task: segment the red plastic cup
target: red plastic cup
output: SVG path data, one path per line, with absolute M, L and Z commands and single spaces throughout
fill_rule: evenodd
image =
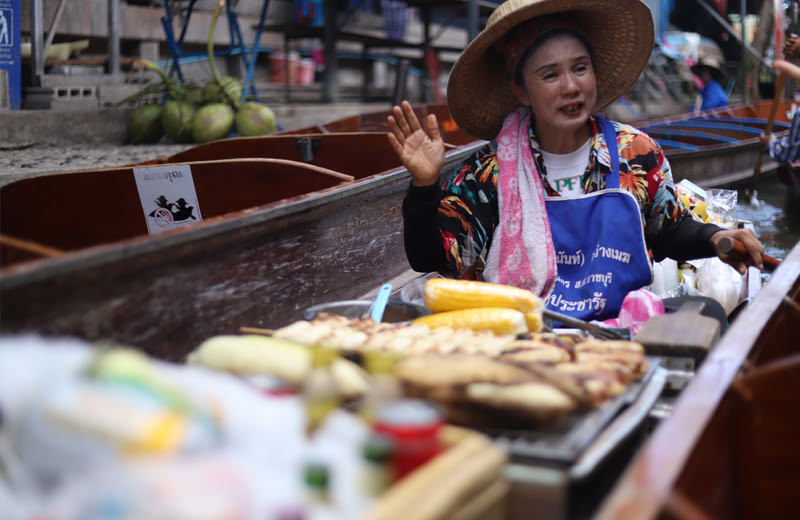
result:
M 439 436 L 443 423 L 440 411 L 425 401 L 410 399 L 402 399 L 388 404 L 378 411 L 376 422 L 373 427 L 374 431 L 388 437 L 394 442 L 395 446 L 392 462 L 395 477 L 399 479 L 426 463 L 442 451 L 442 447 Z

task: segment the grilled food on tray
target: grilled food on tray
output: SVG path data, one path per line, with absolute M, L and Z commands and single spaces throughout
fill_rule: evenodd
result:
M 321 315 L 312 321 L 298 321 L 274 332 L 273 336 L 301 343 L 336 348 L 346 353 L 384 350 L 402 354 L 407 357 L 397 365 L 397 374 L 409 396 L 426 398 L 442 403 L 450 421 L 465 424 L 521 424 L 554 420 L 580 407 L 592 408 L 623 392 L 627 383 L 643 376 L 648 368 L 642 345 L 626 341 L 591 340 L 576 334 L 532 333 L 518 339 L 515 335 L 446 327 L 432 329 L 420 324 L 388 324 L 333 315 Z

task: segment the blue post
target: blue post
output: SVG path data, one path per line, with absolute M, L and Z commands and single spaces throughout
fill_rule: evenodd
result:
M 20 0 L 0 0 L 0 70 L 6 70 L 8 78 L 10 109 L 17 109 L 21 108 L 21 69 L 20 62 L 21 58 L 20 49 L 20 21 L 21 11 Z

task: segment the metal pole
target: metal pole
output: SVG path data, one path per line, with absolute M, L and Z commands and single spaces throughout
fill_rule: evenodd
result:
M 42 53 L 45 57 L 46 56 L 52 43 L 57 28 L 66 5 L 67 0 L 60 0 L 59 4 L 57 8 L 56 13 L 50 25 L 43 48 Z
M 741 27 L 742 42 L 747 42 L 746 21 L 746 0 L 740 0 L 740 5 Z
M 32 55 L 31 84 L 34 88 L 42 86 L 42 77 L 44 74 L 43 34 L 43 4 L 42 0 L 32 0 L 31 9 L 31 51 Z
M 325 68 L 323 102 L 331 102 L 337 100 L 338 94 L 337 90 L 338 72 L 338 66 L 336 53 L 337 11 L 337 2 L 333 0 L 324 0 L 324 24 L 323 37 Z
M 120 41 L 119 26 L 120 22 L 119 9 L 119 0 L 108 0 L 108 52 L 109 56 L 108 61 L 108 73 L 112 76 L 118 76 L 120 73 Z
M 479 17 L 479 8 L 477 0 L 468 0 L 467 11 L 468 31 L 469 43 L 476 37 L 478 33 Z

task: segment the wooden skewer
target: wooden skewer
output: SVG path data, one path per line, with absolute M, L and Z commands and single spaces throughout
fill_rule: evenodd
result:
M 259 328 L 244 326 L 240 326 L 239 331 L 243 333 L 259 334 L 263 335 L 272 336 L 276 332 L 272 329 Z
M 59 256 L 65 253 L 64 251 L 30 241 L 21 239 L 5 234 L 0 234 L 0 244 L 17 248 L 40 256 L 51 257 Z
M 747 256 L 748 253 L 743 243 L 730 237 L 723 237 L 718 244 L 718 247 L 720 251 L 726 254 L 730 254 L 735 252 L 738 256 Z M 771 272 L 780 265 L 780 261 L 769 255 L 765 254 L 763 255 L 764 269 L 767 272 Z

